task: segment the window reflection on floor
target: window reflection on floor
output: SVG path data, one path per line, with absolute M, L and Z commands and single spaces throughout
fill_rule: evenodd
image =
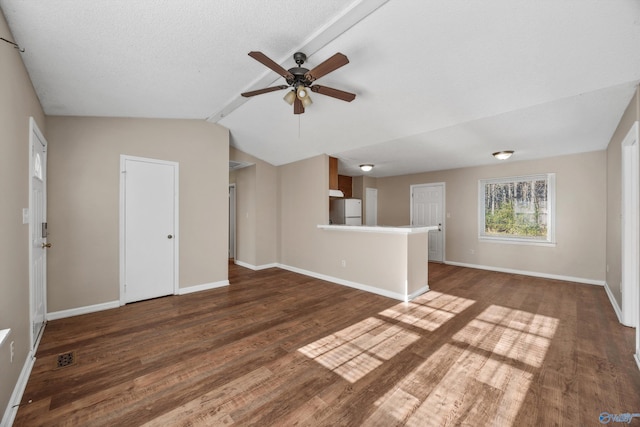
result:
M 513 422 L 526 395 L 532 378 L 542 364 L 558 325 L 559 319 L 491 304 L 460 329 L 453 333 L 449 341 L 433 351 L 426 361 L 414 368 L 387 393 L 376 401 L 377 408 L 365 424 L 372 425 L 389 425 L 403 423 L 416 426 L 473 424 L 474 416 L 479 415 L 484 419 L 493 419 L 496 425 L 509 425 Z M 429 334 L 472 306 L 476 301 L 433 291 L 411 302 L 398 304 L 358 323 L 300 348 L 300 352 L 353 384 L 421 339 L 429 339 Z
M 452 318 L 459 313 L 470 307 L 475 301 L 468 299 L 438 292 L 432 290 L 407 303 L 402 303 L 381 312 L 380 315 L 393 319 L 399 320 L 408 325 L 416 326 L 427 331 L 433 331 Z
M 402 327 L 377 318 L 371 317 L 357 324 L 326 337 L 299 349 L 300 352 L 340 375 L 348 381 L 354 383 L 368 373 L 379 366 L 386 360 L 390 359 L 409 345 L 421 337 L 417 334 L 409 331 Z

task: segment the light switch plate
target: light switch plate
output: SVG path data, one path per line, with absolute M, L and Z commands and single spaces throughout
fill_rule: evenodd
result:
M 29 209 L 27 208 L 23 208 L 22 213 L 22 218 L 23 224 L 28 224 L 29 222 Z

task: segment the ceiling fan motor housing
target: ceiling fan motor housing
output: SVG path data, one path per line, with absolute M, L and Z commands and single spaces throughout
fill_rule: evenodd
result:
M 301 84 L 307 86 L 311 84 L 306 78 L 305 75 L 309 70 L 303 67 L 294 67 L 287 70 L 295 77 L 287 79 L 287 83 L 293 86 L 297 86 Z
M 293 56 L 294 60 L 298 66 L 303 65 L 307 58 L 306 54 L 305 54 L 301 52 L 296 52 Z
M 307 58 L 306 54 L 300 52 L 296 52 L 293 56 L 294 60 L 298 66 L 291 68 L 288 71 L 295 77 L 287 79 L 287 83 L 291 86 L 296 87 L 302 85 L 308 87 L 311 83 L 305 76 L 309 69 L 302 67 Z

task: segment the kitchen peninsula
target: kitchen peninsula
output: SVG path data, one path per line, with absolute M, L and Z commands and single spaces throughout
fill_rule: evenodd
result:
M 400 300 L 408 301 L 429 290 L 428 281 L 428 231 L 437 230 L 438 226 L 406 226 L 396 227 L 374 226 L 319 225 L 319 229 L 326 231 L 324 241 L 331 249 L 331 265 L 335 266 L 330 273 L 331 281 Z

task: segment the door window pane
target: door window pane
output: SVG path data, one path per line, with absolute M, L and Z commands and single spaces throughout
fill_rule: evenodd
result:
M 42 160 L 40 155 L 41 154 L 37 152 L 35 153 L 34 164 L 34 177 L 35 177 L 41 180 L 43 179 Z

